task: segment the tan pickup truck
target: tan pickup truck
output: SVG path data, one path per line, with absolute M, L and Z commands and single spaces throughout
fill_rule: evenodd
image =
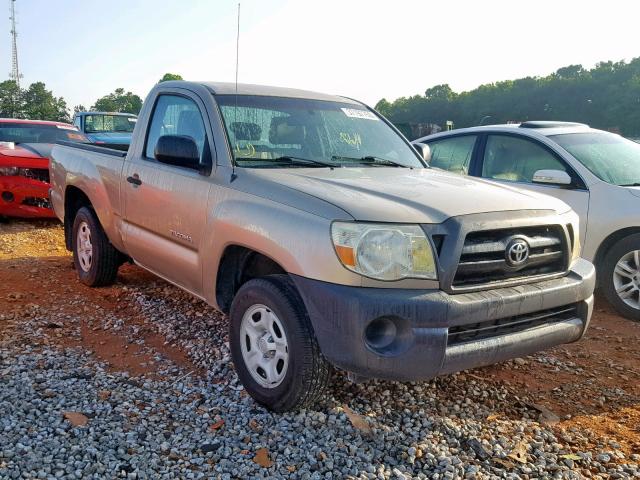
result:
M 352 378 L 421 379 L 500 361 L 581 338 L 593 311 L 594 267 L 579 256 L 577 215 L 559 200 L 428 168 L 429 147 L 413 146 L 385 119 L 362 103 L 347 98 L 265 86 L 180 82 L 161 82 L 145 100 L 128 153 L 92 146 L 67 144 L 52 149 L 50 198 L 58 217 L 64 221 L 67 246 L 72 252 L 80 281 L 94 287 L 115 282 L 119 265 L 128 259 L 229 314 L 230 344 L 236 372 L 249 394 L 276 412 L 309 405 L 322 394 L 334 366 L 348 372 Z

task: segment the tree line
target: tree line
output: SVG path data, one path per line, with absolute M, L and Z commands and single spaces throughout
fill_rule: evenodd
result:
M 44 82 L 35 82 L 25 89 L 19 87 L 13 79 L 0 82 L 0 118 L 23 118 L 37 120 L 45 120 L 67 122 L 71 122 L 71 114 L 81 111 L 93 110 L 98 111 L 121 112 L 138 114 L 142 106 L 143 101 L 141 97 L 122 88 L 118 88 L 113 92 L 100 98 L 88 109 L 81 105 L 77 105 L 70 111 L 63 97 L 56 97 L 51 90 L 47 90 Z M 158 81 L 182 80 L 181 75 L 167 73 Z
M 627 136 L 640 136 L 640 56 L 628 62 L 599 62 L 594 68 L 586 69 L 581 65 L 566 66 L 547 76 L 541 77 L 529 77 L 482 85 L 470 91 L 457 93 L 447 84 L 437 85 L 427 89 L 424 94 L 399 98 L 392 102 L 382 99 L 376 104 L 376 109 L 398 126 L 407 136 L 412 137 L 412 124 L 438 124 L 442 129 L 447 121 L 452 121 L 457 128 L 479 125 L 536 120 L 576 121 L 586 123 L 596 128 L 615 131 Z

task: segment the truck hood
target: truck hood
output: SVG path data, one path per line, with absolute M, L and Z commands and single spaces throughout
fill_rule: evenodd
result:
M 132 137 L 132 133 L 122 132 L 106 132 L 102 133 L 90 133 L 85 135 L 93 142 L 100 142 L 108 144 L 118 144 L 125 145 L 130 144 Z
M 267 181 L 273 182 L 318 198 L 330 203 L 350 214 L 355 220 L 368 221 L 408 223 L 440 223 L 451 217 L 479 213 L 512 210 L 552 210 L 560 214 L 571 209 L 564 202 L 548 196 L 433 169 L 418 169 L 369 167 L 365 168 L 306 169 L 255 169 L 251 172 Z

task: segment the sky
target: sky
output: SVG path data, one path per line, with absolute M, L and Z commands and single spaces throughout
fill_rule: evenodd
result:
M 534 0 L 526 1 L 508 0 L 390 0 L 241 0 L 239 81 L 307 89 L 353 97 L 373 106 L 380 100 L 420 94 L 433 85 L 447 83 L 456 91 L 470 90 L 484 83 L 552 73 L 560 67 L 579 63 L 588 68 L 603 60 L 629 60 L 640 55 L 640 2 L 636 0 Z M 89 107 L 98 98 L 120 87 L 144 97 L 165 72 L 179 73 L 187 80 L 233 81 L 235 76 L 237 0 L 105 0 L 17 0 L 19 62 L 23 86 L 41 80 L 58 96 L 64 97 L 69 107 L 80 104 Z M 7 13 L 0 29 L 0 59 L 4 60 L 7 79 L 11 66 L 9 0 L 1 0 Z

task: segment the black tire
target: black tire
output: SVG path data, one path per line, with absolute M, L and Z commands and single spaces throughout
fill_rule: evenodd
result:
M 623 238 L 613 245 L 604 256 L 599 273 L 600 278 L 599 283 L 604 295 L 617 312 L 628 319 L 636 321 L 640 321 L 640 309 L 634 308 L 625 302 L 617 293 L 613 278 L 615 269 L 618 262 L 627 254 L 633 251 L 640 250 L 640 234 L 635 234 Z M 634 281 L 636 285 L 640 285 L 640 276 Z M 635 265 L 636 269 L 640 269 L 640 265 Z
M 120 262 L 121 255 L 113 246 L 108 239 L 101 226 L 94 211 L 91 208 L 83 207 L 78 210 L 73 222 L 72 233 L 72 247 L 74 267 L 78 275 L 79 280 L 86 285 L 93 287 L 108 286 L 115 282 Z M 92 252 L 90 265 L 87 269 L 81 265 L 78 249 L 78 232 L 83 224 L 86 225 L 90 233 Z
M 331 375 L 331 366 L 322 355 L 303 301 L 288 275 L 270 275 L 265 277 L 250 280 L 240 288 L 233 300 L 230 312 L 230 346 L 233 362 L 238 376 L 247 392 L 259 403 L 276 412 L 282 412 L 310 406 L 316 402 L 327 388 Z M 253 378 L 244 361 L 241 344 L 241 327 L 243 316 L 248 309 L 257 304 L 263 305 L 274 312 L 282 324 L 288 345 L 288 363 L 286 373 L 280 384 L 271 388 L 263 387 Z

